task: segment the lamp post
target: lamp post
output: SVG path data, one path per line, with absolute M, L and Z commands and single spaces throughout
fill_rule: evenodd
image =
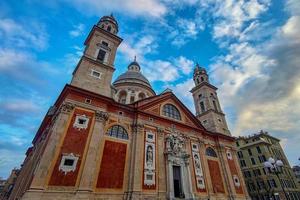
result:
M 289 198 L 283 186 L 281 180 L 280 182 L 279 174 L 283 173 L 282 172 L 283 162 L 280 160 L 276 160 L 271 157 L 267 160 L 269 161 L 264 162 L 264 167 L 269 169 L 270 172 L 276 175 L 278 179 L 282 189 L 285 195 L 286 199 L 287 200 L 289 200 Z

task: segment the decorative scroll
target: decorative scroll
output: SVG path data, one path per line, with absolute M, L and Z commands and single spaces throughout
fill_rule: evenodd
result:
M 198 144 L 194 143 L 191 143 L 192 149 L 192 157 L 194 165 L 194 169 L 196 178 L 196 184 L 198 189 L 205 189 L 205 185 L 204 181 L 203 172 L 201 164 L 199 152 L 199 148 Z
M 144 167 L 144 185 L 149 186 L 154 186 L 155 184 L 155 140 L 155 135 L 153 132 L 149 131 L 147 131 L 145 135 L 145 144 Z

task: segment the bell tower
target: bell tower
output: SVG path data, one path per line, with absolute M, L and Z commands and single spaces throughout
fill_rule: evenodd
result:
M 71 81 L 71 85 L 84 89 L 88 90 L 95 93 L 110 97 L 112 96 L 111 87 L 112 76 L 115 69 L 114 67 L 114 63 L 116 52 L 118 47 L 123 40 L 117 36 L 118 30 L 118 24 L 114 17 L 111 15 L 102 17 L 97 24 L 93 27 L 85 41 L 84 45 L 86 46 L 83 54 L 73 73 L 73 77 Z
M 226 122 L 225 115 L 221 109 L 217 95 L 217 88 L 209 83 L 209 77 L 205 69 L 201 67 L 197 64 L 194 70 L 193 79 L 196 86 L 190 91 L 193 95 L 194 103 L 196 112 L 196 116 L 204 127 L 209 131 L 221 133 L 227 135 L 231 135 Z

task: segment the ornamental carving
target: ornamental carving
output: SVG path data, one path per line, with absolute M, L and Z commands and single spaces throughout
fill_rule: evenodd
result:
M 76 106 L 72 103 L 68 102 L 64 102 L 61 106 L 60 109 L 60 111 L 66 113 L 70 113 L 75 107 Z
M 182 135 L 175 133 L 171 134 L 168 134 L 166 137 L 166 149 L 167 153 L 171 153 L 177 155 L 182 153 L 186 153 L 183 150 L 184 145 L 185 143 L 185 139 Z
M 108 113 L 106 112 L 97 110 L 95 113 L 95 117 L 96 121 L 107 121 L 108 119 Z
M 163 137 L 164 135 L 164 129 L 159 127 L 158 126 L 157 131 L 159 137 Z
M 132 125 L 133 131 L 133 133 L 140 133 L 138 132 L 142 133 L 142 131 L 144 128 L 144 124 L 140 123 L 137 123 Z

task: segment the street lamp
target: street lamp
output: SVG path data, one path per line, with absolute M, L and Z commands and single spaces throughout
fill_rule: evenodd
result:
M 280 160 L 276 160 L 271 157 L 267 160 L 269 161 L 264 162 L 264 167 L 269 169 L 270 172 L 276 175 L 280 183 L 282 189 L 285 195 L 286 199 L 287 200 L 289 199 L 287 194 L 283 186 L 281 180 L 280 182 L 279 174 L 283 173 L 282 172 L 283 162 Z

